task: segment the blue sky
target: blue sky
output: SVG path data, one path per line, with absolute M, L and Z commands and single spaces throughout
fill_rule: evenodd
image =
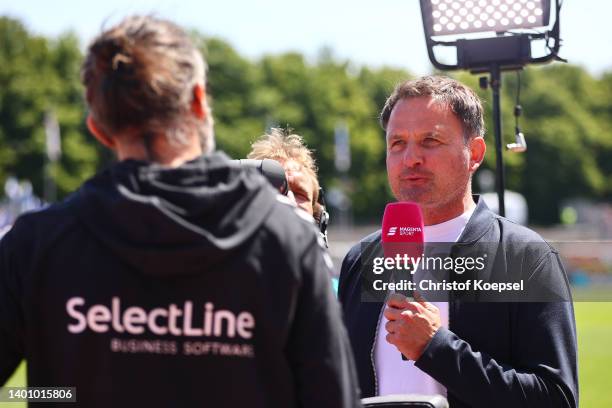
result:
M 426 53 L 418 0 L 378 0 L 374 1 L 320 0 L 255 0 L 247 1 L 225 0 L 218 1 L 202 0 L 109 0 L 89 2 L 60 0 L 52 1 L 29 1 L 1 0 L 0 14 L 20 18 L 32 32 L 53 36 L 68 30 L 76 31 L 84 45 L 98 33 L 103 21 L 115 22 L 127 14 L 152 12 L 208 35 L 216 35 L 228 40 L 241 54 L 251 58 L 288 51 L 299 51 L 313 58 L 323 46 L 331 47 L 337 57 L 350 60 L 359 65 L 380 66 L 385 65 L 408 69 L 418 74 L 428 73 L 431 69 Z M 563 43 L 560 55 L 598 75 L 605 70 L 612 71 L 612 56 L 611 35 L 603 29 L 611 23 L 612 0 L 565 0 L 561 23 Z

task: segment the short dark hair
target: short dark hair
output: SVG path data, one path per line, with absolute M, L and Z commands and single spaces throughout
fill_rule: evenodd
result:
M 387 100 L 380 114 L 380 123 L 382 128 L 386 130 L 391 113 L 396 104 L 403 99 L 424 96 L 428 96 L 440 103 L 447 105 L 460 120 L 463 126 L 465 140 L 467 140 L 475 135 L 480 136 L 484 136 L 485 129 L 484 127 L 483 110 L 481 101 L 474 91 L 460 82 L 449 77 L 435 76 L 427 76 L 414 80 L 406 81 L 396 86 L 394 90 Z

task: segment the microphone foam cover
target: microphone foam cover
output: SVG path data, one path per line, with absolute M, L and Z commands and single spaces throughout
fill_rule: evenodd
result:
M 418 204 L 411 202 L 398 202 L 387 204 L 383 217 L 382 228 L 382 241 L 385 254 L 386 257 L 395 257 L 398 253 L 401 257 L 405 253 L 409 256 L 419 256 L 422 254 L 424 239 L 424 224 L 421 210 Z

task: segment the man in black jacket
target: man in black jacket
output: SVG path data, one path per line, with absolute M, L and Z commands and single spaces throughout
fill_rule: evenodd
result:
M 24 357 L 27 361 L 28 385 L 75 387 L 77 404 L 88 407 L 133 406 L 355 407 L 360 405 L 351 351 L 329 283 L 330 260 L 313 225 L 305 220 L 255 172 L 242 170 L 222 153 L 213 151 L 212 118 L 205 98 L 204 61 L 185 32 L 170 22 L 148 17 L 131 17 L 100 35 L 90 47 L 82 71 L 89 108 L 88 127 L 97 139 L 115 151 L 120 161 L 94 177 L 63 202 L 37 213 L 22 216 L 0 243 L 0 384 L 4 384 Z
M 387 153 L 387 170 L 390 186 L 397 200 L 417 202 L 423 211 L 426 243 L 441 242 L 450 244 L 450 256 L 456 259 L 477 249 L 489 256 L 488 265 L 478 277 L 490 283 L 505 279 L 523 282 L 527 289 L 509 297 L 455 289 L 447 293 L 448 302 L 428 302 L 416 293 L 414 301 L 399 294 L 391 294 L 385 304 L 361 301 L 363 279 L 368 271 L 366 255 L 381 241 L 381 230 L 368 236 L 350 250 L 342 264 L 339 294 L 354 352 L 363 396 L 415 393 L 445 393 L 452 407 L 577 407 L 578 399 L 575 322 L 566 276 L 557 252 L 535 233 L 492 213 L 481 200 L 471 194 L 471 177 L 481 163 L 485 154 L 484 129 L 481 103 L 473 91 L 453 79 L 431 76 L 400 84 L 388 99 L 381 115 L 381 124 L 386 131 Z M 450 272 L 450 283 L 470 280 L 470 274 L 460 275 Z

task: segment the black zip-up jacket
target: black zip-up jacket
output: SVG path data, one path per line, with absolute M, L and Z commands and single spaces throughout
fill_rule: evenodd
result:
M 27 360 L 28 385 L 76 387 L 77 407 L 169 407 L 190 406 L 213 407 L 354 407 L 360 405 L 352 355 L 329 279 L 330 262 L 312 222 L 300 218 L 298 210 L 282 201 L 261 175 L 235 167 L 223 153 L 213 153 L 172 169 L 131 160 L 120 162 L 88 181 L 63 203 L 21 217 L 0 243 L 0 385 L 6 381 L 23 358 Z
M 480 199 L 476 209 L 451 253 L 454 257 L 477 245 L 495 249 L 493 267 L 497 278 L 517 274 L 525 278 L 528 287 L 537 289 L 531 296 L 540 302 L 528 301 L 502 302 L 491 299 L 478 299 L 478 293 L 468 294 L 469 299 L 451 298 L 449 306 L 449 328 L 440 328 L 414 365 L 446 387 L 450 407 L 552 407 L 578 407 L 577 344 L 572 301 L 555 301 L 555 299 L 570 299 L 567 278 L 557 252 L 534 232 L 492 213 Z M 361 302 L 362 259 L 361 254 L 380 242 L 382 232 L 378 231 L 365 238 L 350 250 L 343 262 L 338 292 L 354 354 L 363 397 L 376 396 L 378 387 L 374 363 L 374 350 L 378 323 L 384 303 Z

